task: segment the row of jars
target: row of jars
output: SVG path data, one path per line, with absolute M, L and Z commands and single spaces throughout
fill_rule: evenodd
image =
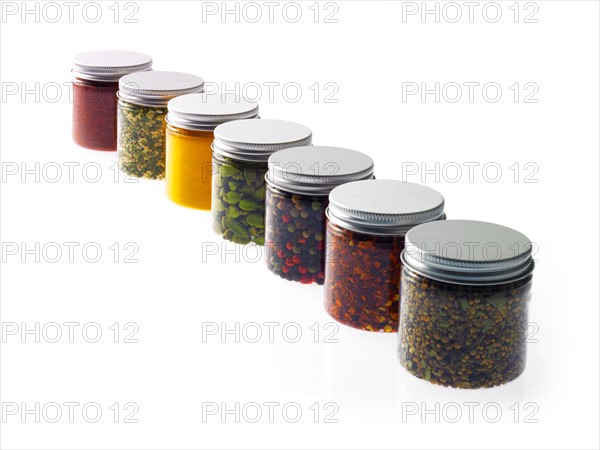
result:
M 515 378 L 524 371 L 527 312 L 533 267 L 530 241 L 520 232 L 498 225 L 477 221 L 446 220 L 443 195 L 423 185 L 390 180 L 375 180 L 373 160 L 366 154 L 349 149 L 312 145 L 312 130 L 298 123 L 258 118 L 258 105 L 240 98 L 202 95 L 203 79 L 186 73 L 151 71 L 151 58 L 133 52 L 93 52 L 76 56 L 74 72 L 74 140 L 83 147 L 118 151 L 120 170 L 134 177 L 166 180 L 167 197 L 180 205 L 213 212 L 213 229 L 225 239 L 241 244 L 264 245 L 266 265 L 274 274 L 288 280 L 325 286 L 325 309 L 336 321 L 362 330 L 399 333 L 398 357 L 405 368 L 416 376 L 437 384 L 466 388 L 497 386 Z

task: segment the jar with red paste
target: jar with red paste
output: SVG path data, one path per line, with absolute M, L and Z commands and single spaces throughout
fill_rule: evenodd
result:
M 328 196 L 332 189 L 344 183 L 357 180 L 365 180 L 373 178 L 374 168 L 373 160 L 367 155 L 357 151 L 344 148 L 321 146 L 305 146 L 281 150 L 271 155 L 268 162 L 269 169 L 267 173 L 265 240 L 266 258 L 267 268 L 282 278 L 307 284 L 323 284 L 325 276 L 325 211 L 328 205 Z
M 348 183 L 333 189 L 329 196 L 329 205 L 327 209 L 325 287 L 325 309 L 339 323 L 363 330 L 382 332 L 397 332 L 399 323 L 401 260 L 400 256 L 404 246 L 404 238 L 409 229 L 423 223 L 445 219 L 444 199 L 440 193 L 423 185 L 393 180 L 369 180 Z
M 121 77 L 134 72 L 151 70 L 152 64 L 152 58 L 145 54 L 131 51 L 111 50 L 81 53 L 73 58 L 73 139 L 79 145 L 86 148 L 97 150 L 116 151 L 117 145 L 117 92 L 119 88 L 118 82 Z

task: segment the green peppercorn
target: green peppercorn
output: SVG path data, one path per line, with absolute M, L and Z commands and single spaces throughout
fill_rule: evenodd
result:
M 212 155 L 216 171 L 212 178 L 213 182 L 213 197 L 212 201 L 213 229 L 224 238 L 239 244 L 246 244 L 253 242 L 259 245 L 264 245 L 264 229 L 265 225 L 264 208 L 264 197 L 265 193 L 264 176 L 267 169 L 266 163 L 248 163 Z

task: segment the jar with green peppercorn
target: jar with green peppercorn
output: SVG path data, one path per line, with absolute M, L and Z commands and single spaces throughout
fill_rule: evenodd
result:
M 285 279 L 306 284 L 323 284 L 325 276 L 325 211 L 328 205 L 328 195 L 333 188 L 347 182 L 373 178 L 374 165 L 371 157 L 356 151 L 338 147 L 311 146 L 292 148 L 275 152 L 269 159 L 269 170 L 267 174 L 265 251 L 267 267 L 274 273 Z
M 330 192 L 327 213 L 325 285 L 325 307 L 328 313 L 340 323 L 367 331 L 394 332 L 398 330 L 401 265 L 400 255 L 404 247 L 404 236 L 409 229 L 418 224 L 445 219 L 444 199 L 437 191 L 422 185 L 392 180 L 368 180 L 348 183 L 335 188 Z
M 435 384 L 468 389 L 497 386 L 516 379 L 525 369 L 528 313 L 534 264 L 529 239 L 518 231 L 496 224 L 475 221 L 451 220 L 420 225 L 410 230 L 406 237 L 406 247 L 402 254 L 403 267 L 398 354 L 402 366 L 413 375 Z
M 165 175 L 165 148 L 167 104 L 169 100 L 177 96 L 191 93 L 202 92 L 204 87 L 204 82 L 201 78 L 194 75 L 178 72 L 149 71 L 133 73 L 125 76 L 119 80 L 117 126 L 117 147 L 120 169 L 125 173 L 134 177 L 152 179 L 163 179 Z
M 267 171 L 269 155 L 279 150 L 292 147 L 311 145 L 312 131 L 299 123 L 268 119 L 232 120 L 219 126 L 214 130 L 213 153 L 212 200 L 213 229 L 225 239 L 240 244 L 246 244 L 253 242 L 258 245 L 265 245 L 265 175 Z

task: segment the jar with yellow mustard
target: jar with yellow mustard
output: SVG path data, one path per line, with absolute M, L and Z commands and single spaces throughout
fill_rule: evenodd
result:
M 166 169 L 165 173 L 167 197 L 177 204 L 196 209 L 211 210 L 212 162 L 212 151 L 213 131 L 217 126 L 230 120 L 251 119 L 258 117 L 258 105 L 239 97 L 216 94 L 189 94 L 177 97 L 169 101 L 168 106 L 166 137 Z

